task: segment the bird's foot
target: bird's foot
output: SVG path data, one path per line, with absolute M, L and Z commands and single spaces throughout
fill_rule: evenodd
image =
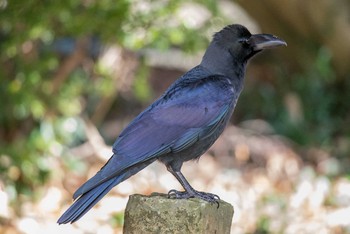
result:
M 179 199 L 198 198 L 211 203 L 217 203 L 217 204 L 219 208 L 219 204 L 220 198 L 219 196 L 215 194 L 202 192 L 198 191 L 195 190 L 190 192 L 184 191 L 178 191 L 173 189 L 168 192 L 169 199 L 170 198 Z

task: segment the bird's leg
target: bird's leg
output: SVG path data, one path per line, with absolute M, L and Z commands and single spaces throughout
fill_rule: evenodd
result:
M 173 189 L 168 192 L 169 197 L 172 197 L 178 199 L 184 199 L 196 197 L 206 201 L 209 202 L 214 202 L 218 204 L 219 199 L 220 200 L 219 196 L 215 195 L 216 194 L 202 192 L 195 190 L 189 183 L 181 172 L 180 170 L 174 170 L 169 164 L 167 167 L 168 171 L 174 175 L 177 180 L 178 180 L 185 190 L 184 192 L 178 191 Z

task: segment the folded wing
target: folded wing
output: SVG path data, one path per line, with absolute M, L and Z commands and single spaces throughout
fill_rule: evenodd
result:
M 200 137 L 204 137 L 211 134 L 216 126 L 226 115 L 233 99 L 234 93 L 226 77 L 222 76 L 211 76 L 201 80 L 194 81 L 185 84 L 178 82 L 179 89 L 174 88 L 175 92 L 165 94 L 127 126 L 113 145 L 113 150 L 114 154 L 106 164 L 97 174 L 78 189 L 73 197 L 76 198 L 104 182 L 116 176 L 131 167 L 149 160 L 151 161 L 169 152 L 178 152 L 189 147 L 197 141 Z M 227 82 L 226 86 L 223 80 Z

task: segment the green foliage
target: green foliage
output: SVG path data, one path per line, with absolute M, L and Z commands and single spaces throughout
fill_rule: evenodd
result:
M 315 63 L 308 72 L 301 75 L 297 75 L 291 80 L 295 81 L 290 84 L 295 93 L 299 94 L 303 107 L 303 112 L 304 116 L 302 122 L 295 127 L 291 122 L 289 127 L 293 130 L 290 132 L 281 125 L 279 129 L 299 142 L 305 144 L 309 144 L 315 142 L 319 144 L 330 143 L 329 142 L 334 134 L 338 124 L 337 119 L 332 110 L 337 101 L 337 91 L 334 85 L 335 80 L 335 76 L 330 64 L 330 55 L 325 49 L 321 49 Z
M 270 222 L 271 222 L 269 218 L 270 217 L 262 216 L 261 216 L 258 223 L 257 230 L 256 229 L 254 233 L 257 234 L 266 234 L 270 233 L 269 230 Z
M 274 80 L 274 85 L 267 82 L 261 83 L 245 90 L 240 101 L 244 103 L 250 103 L 250 105 L 243 106 L 239 106 L 243 112 L 248 114 L 244 118 L 261 118 L 266 120 L 271 123 L 279 134 L 286 136 L 298 143 L 302 145 L 320 145 L 329 148 L 334 142 L 337 136 L 346 136 L 350 131 L 349 118 L 346 118 L 347 112 L 350 108 L 350 103 L 345 100 L 350 100 L 349 90 L 350 86 L 350 81 L 337 80 L 331 64 L 331 54 L 325 48 L 321 48 L 313 64 L 309 66 L 307 71 L 294 75 L 290 78 L 285 76 L 292 76 L 279 70 L 281 77 Z M 286 99 L 292 93 L 300 107 L 299 119 L 295 120 L 290 116 L 296 113 L 290 113 Z
M 120 213 L 118 213 L 112 216 L 111 223 L 113 227 L 123 227 L 124 221 L 124 213 L 122 212 Z
M 153 97 L 152 94 L 151 88 L 150 88 L 148 80 L 149 76 L 149 69 L 144 65 L 146 64 L 142 64 L 139 68 L 137 74 L 136 73 L 136 78 L 134 84 L 134 92 L 136 97 L 142 102 L 149 102 L 150 98 Z

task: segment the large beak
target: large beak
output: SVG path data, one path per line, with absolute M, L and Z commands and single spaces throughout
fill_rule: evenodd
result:
M 249 43 L 252 47 L 254 51 L 259 51 L 265 49 L 272 48 L 280 46 L 287 46 L 287 44 L 284 40 L 280 39 L 273 35 L 269 34 L 254 34 L 256 35 L 252 35 L 248 40 Z

